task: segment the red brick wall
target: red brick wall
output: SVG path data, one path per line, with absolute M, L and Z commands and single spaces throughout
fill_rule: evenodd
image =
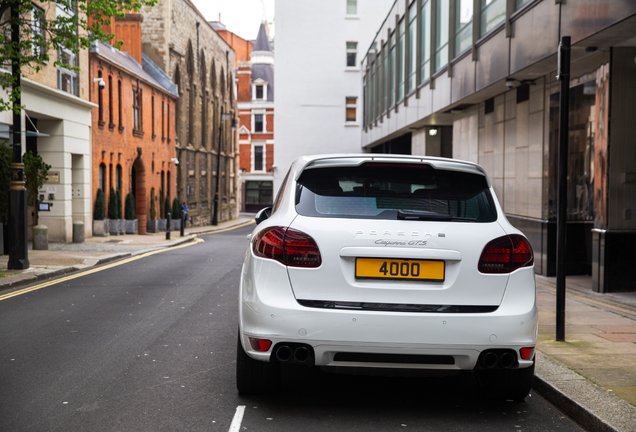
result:
M 247 102 L 251 101 L 251 69 L 248 67 L 240 67 L 238 75 L 238 89 L 237 102 Z M 250 73 L 243 73 L 248 72 Z
M 274 162 L 274 144 L 267 144 L 266 147 L 266 168 L 267 172 L 271 172 L 273 168 Z
M 174 136 L 175 126 L 175 100 L 173 96 L 131 76 L 128 72 L 119 69 L 95 54 L 91 54 L 89 67 L 91 88 L 91 102 L 99 103 L 99 86 L 93 80 L 100 71 L 107 86 L 102 90 L 103 122 L 99 118 L 99 108 L 92 111 L 93 167 L 93 206 L 99 185 L 99 167 L 103 162 L 106 166 L 106 209 L 108 209 L 109 191 L 110 185 L 116 187 L 116 167 L 121 165 L 122 175 L 121 183 L 122 205 L 122 214 L 125 207 L 125 198 L 132 188 L 132 170 L 134 164 L 137 171 L 137 218 L 139 222 L 139 233 L 144 235 L 150 205 L 149 200 L 150 188 L 154 187 L 155 191 L 157 218 L 159 217 L 159 192 L 163 170 L 166 184 L 170 172 L 170 183 L 171 201 L 176 195 L 176 167 L 170 159 L 176 157 Z M 138 83 L 142 93 L 142 134 L 133 134 L 133 114 L 132 95 L 133 83 Z M 119 111 L 118 81 L 122 81 L 122 117 L 120 120 Z M 154 135 L 153 135 L 152 102 L 154 96 Z M 112 105 L 111 106 L 108 88 L 112 88 Z M 165 112 L 163 118 L 161 110 L 163 100 Z M 108 83 L 112 77 L 112 87 Z M 162 135 L 162 119 L 164 124 L 163 131 Z M 112 181 L 110 170 L 112 164 Z M 112 108 L 112 124 L 110 116 Z
M 247 172 L 251 172 L 251 144 L 239 144 L 239 156 L 240 164 L 239 169 L 243 169 Z

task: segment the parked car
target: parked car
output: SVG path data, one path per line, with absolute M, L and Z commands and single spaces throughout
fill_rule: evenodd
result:
M 534 374 L 534 355 L 538 331 L 533 254 L 529 240 L 507 221 L 484 169 L 477 164 L 451 159 L 396 155 L 364 154 L 307 156 L 297 159 L 292 165 L 271 208 L 260 211 L 245 259 L 240 283 L 239 324 L 236 379 L 239 393 L 258 393 L 279 389 L 281 365 L 294 364 L 322 367 L 430 370 L 473 371 L 479 387 L 493 398 L 520 400 L 528 396 Z

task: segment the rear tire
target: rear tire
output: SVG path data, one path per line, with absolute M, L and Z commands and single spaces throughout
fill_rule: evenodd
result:
M 535 365 L 534 361 L 531 367 L 520 369 L 479 370 L 475 371 L 475 378 L 480 389 L 488 398 L 496 400 L 512 400 L 520 402 L 524 400 L 528 395 L 531 389 L 534 376 Z
M 237 388 L 240 394 L 248 394 L 271 393 L 279 390 L 281 371 L 279 363 L 265 362 L 253 359 L 246 354 L 242 346 L 240 336 L 237 339 L 236 381 Z

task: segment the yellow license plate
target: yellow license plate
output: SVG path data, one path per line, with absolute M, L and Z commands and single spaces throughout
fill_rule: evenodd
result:
M 413 260 L 391 259 L 363 258 L 356 258 L 356 278 L 365 279 L 408 279 L 415 280 L 444 281 L 445 275 L 445 262 L 434 260 Z

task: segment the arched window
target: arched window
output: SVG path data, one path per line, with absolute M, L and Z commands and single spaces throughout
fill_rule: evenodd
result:
M 103 191 L 101 192 L 107 193 L 106 188 L 106 165 L 102 162 L 99 167 L 99 185 L 98 187 Z
M 113 95 L 112 80 L 112 76 L 109 75 L 108 80 L 109 103 L 109 127 L 114 127 L 113 114 L 114 109 L 113 108 Z
M 101 85 L 100 86 L 101 82 L 100 80 L 97 84 L 98 88 L 98 100 L 99 120 L 99 124 L 100 126 L 104 124 L 103 117 L 103 89 Z M 102 77 L 102 72 L 98 70 L 98 78 L 101 79 Z
M 118 164 L 116 168 L 116 183 L 115 188 L 116 186 L 116 191 L 119 191 L 121 195 L 122 191 L 122 169 L 121 165 Z
M 205 148 L 207 143 L 207 129 L 208 125 L 207 106 L 207 94 L 206 90 L 207 78 L 207 71 L 205 57 L 205 53 L 201 49 L 200 60 L 200 70 L 201 92 L 201 148 Z
M 169 170 L 167 172 L 167 196 L 170 197 L 171 197 L 171 174 Z
M 176 101 L 176 113 L 177 119 L 182 113 L 182 107 L 183 91 L 181 83 L 181 74 L 178 65 L 174 74 L 174 82 L 178 87 L 178 91 L 179 97 Z M 180 121 L 176 121 L 176 135 L 178 140 L 182 141 L 182 126 Z M 168 106 L 168 125 L 170 124 L 169 109 L 169 103 Z M 170 138 L 169 130 L 168 132 L 168 139 Z

